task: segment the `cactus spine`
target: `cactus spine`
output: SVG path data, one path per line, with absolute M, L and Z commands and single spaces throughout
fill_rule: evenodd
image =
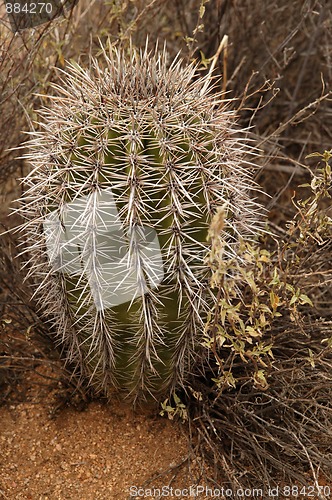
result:
M 166 52 L 139 52 L 131 48 L 129 54 L 111 47 L 109 53 L 103 52 L 102 63 L 94 60 L 89 70 L 70 63 L 60 86 L 56 85 L 51 107 L 40 111 L 40 124 L 29 143 L 28 159 L 34 168 L 25 180 L 26 187 L 21 211 L 26 219 L 24 226 L 30 269 L 37 285 L 35 293 L 46 315 L 53 318 L 59 341 L 65 348 L 66 355 L 97 388 L 107 393 L 112 386 L 124 389 L 135 398 L 151 394 L 156 398 L 182 383 L 202 334 L 205 317 L 214 299 L 209 289 L 209 271 L 203 263 L 209 247 L 206 239 L 210 221 L 217 208 L 226 205 L 225 226 L 219 237 L 226 243 L 225 254 L 235 256 L 238 237 L 257 234 L 257 205 L 247 193 L 253 187 L 250 164 L 245 161 L 246 147 L 236 127 L 233 113 L 229 111 L 221 95 L 211 92 L 204 78 L 194 80 L 196 68 L 192 65 L 184 67 L 177 59 L 168 68 Z

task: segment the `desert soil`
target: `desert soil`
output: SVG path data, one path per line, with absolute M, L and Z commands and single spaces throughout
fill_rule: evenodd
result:
M 135 499 L 135 488 L 141 487 L 148 489 L 170 485 L 174 488 L 185 488 L 194 483 L 186 461 L 189 451 L 187 436 L 180 425 L 159 416 L 156 411 L 140 409 L 133 412 L 132 407 L 117 400 L 107 404 L 96 401 L 89 403 L 82 412 L 71 407 L 62 409 L 54 415 L 54 399 L 47 383 L 43 386 L 43 396 L 41 401 L 39 384 L 30 386 L 27 401 L 5 405 L 0 408 L 0 498 L 15 500 L 92 500 Z M 140 489 L 138 498 L 147 498 Z

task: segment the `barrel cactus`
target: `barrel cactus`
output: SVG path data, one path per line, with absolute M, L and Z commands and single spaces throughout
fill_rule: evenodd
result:
M 209 249 L 207 238 L 210 221 L 220 206 L 224 206 L 225 220 L 220 235 L 226 256 L 235 256 L 238 238 L 257 234 L 259 205 L 249 196 L 254 186 L 247 148 L 236 125 L 234 114 L 220 95 L 211 89 L 207 78 L 197 78 L 195 65 L 185 65 L 178 58 L 169 65 L 166 51 L 121 50 L 111 47 L 85 69 L 76 63 L 69 63 L 60 84 L 55 84 L 50 106 L 39 111 L 39 123 L 28 143 L 27 159 L 33 168 L 24 181 L 26 186 L 20 210 L 25 218 L 24 229 L 29 268 L 36 285 L 35 294 L 45 315 L 51 321 L 68 361 L 75 364 L 97 389 L 109 394 L 114 386 L 137 398 L 147 396 L 158 398 L 182 384 L 200 344 L 206 317 L 215 299 L 209 287 L 210 271 L 203 261 Z

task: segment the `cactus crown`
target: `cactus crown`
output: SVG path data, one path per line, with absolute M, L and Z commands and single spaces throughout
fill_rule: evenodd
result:
M 209 271 L 203 262 L 209 248 L 207 237 L 209 224 L 218 207 L 224 206 L 225 220 L 220 236 L 226 255 L 234 257 L 239 236 L 257 235 L 259 206 L 247 194 L 253 186 L 250 162 L 246 161 L 247 147 L 235 125 L 235 118 L 220 94 L 213 93 L 204 78 L 195 79 L 195 65 L 184 66 L 178 58 L 168 67 L 166 51 L 152 53 L 131 49 L 127 52 L 112 48 L 86 70 L 75 63 L 69 64 L 60 85 L 54 85 L 55 93 L 50 107 L 39 112 L 41 118 L 38 129 L 28 143 L 29 152 L 26 156 L 34 168 L 25 180 L 26 187 L 21 212 L 27 220 L 24 226 L 31 273 L 37 283 L 36 294 L 47 316 L 52 317 L 60 342 L 64 345 L 67 359 L 75 362 L 96 387 L 107 392 L 112 385 L 123 388 L 136 397 L 149 393 L 156 397 L 182 382 L 203 332 L 204 320 L 214 298 L 209 288 Z

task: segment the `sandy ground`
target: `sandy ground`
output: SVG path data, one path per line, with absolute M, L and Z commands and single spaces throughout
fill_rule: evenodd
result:
M 174 488 L 187 488 L 195 481 L 190 474 L 187 460 L 189 451 L 188 442 L 184 429 L 180 425 L 158 416 L 155 412 L 139 409 L 134 413 L 130 405 L 117 401 L 106 404 L 99 402 L 91 402 L 84 411 L 78 411 L 71 407 L 63 409 L 54 416 L 52 413 L 51 394 L 47 395 L 47 383 L 42 404 L 37 394 L 33 395 L 34 388 L 29 396 L 29 401 L 0 407 L 0 498 L 15 500 L 59 500 L 111 500 L 115 499 L 124 500 L 138 498 L 151 498 L 149 490 L 145 496 L 139 486 L 148 490 L 154 487 L 159 488 L 170 485 Z M 184 461 L 182 467 L 177 466 Z

